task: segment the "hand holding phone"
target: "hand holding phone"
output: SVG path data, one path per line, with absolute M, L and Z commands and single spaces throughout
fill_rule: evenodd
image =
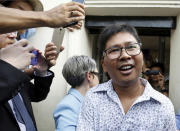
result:
M 77 24 L 79 23 L 76 21 L 74 22 L 73 22 L 63 27 L 64 28 L 65 28 L 76 25 Z M 84 4 L 84 0 L 73 0 L 71 1 L 77 2 L 83 4 Z
M 65 30 L 64 28 L 55 28 L 53 34 L 53 36 L 51 42 L 55 44 L 57 48 L 57 52 L 59 53 L 60 52 L 60 48 L 62 44 L 64 38 Z
M 38 64 L 38 62 L 39 52 L 37 50 L 33 50 L 32 52 L 35 56 L 35 57 L 31 59 L 31 65 L 33 65 L 33 66 Z

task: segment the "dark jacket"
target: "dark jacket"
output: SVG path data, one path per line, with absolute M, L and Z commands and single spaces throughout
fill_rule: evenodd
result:
M 19 92 L 20 92 L 26 107 L 35 125 L 36 126 L 32 108 L 31 102 L 38 102 L 44 100 L 47 96 L 50 89 L 50 86 L 52 82 L 54 75 L 52 71 L 52 75 L 45 77 L 41 77 L 35 76 L 34 79 L 34 84 L 30 82 L 31 79 L 25 74 L 21 71 L 15 68 L 9 64 L 5 62 L 0 60 L 0 68 L 1 66 L 0 73 L 0 131 L 20 131 L 19 127 L 17 123 L 13 113 L 8 102 L 8 100 L 14 97 Z

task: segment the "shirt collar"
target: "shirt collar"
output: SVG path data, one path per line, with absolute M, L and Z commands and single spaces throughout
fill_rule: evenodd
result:
M 138 98 L 137 102 L 148 101 L 148 100 L 152 100 L 152 99 L 160 103 L 162 103 L 164 99 L 163 99 L 162 95 L 163 97 L 163 95 L 154 89 L 152 87 L 148 81 L 142 78 L 140 78 L 140 79 L 142 83 L 145 87 L 143 94 Z M 112 84 L 112 80 L 110 80 L 106 82 L 98 85 L 97 88 L 94 88 L 93 92 L 103 92 L 114 91 Z
M 148 81 L 142 78 L 140 78 L 140 79 L 142 83 L 145 87 L 144 91 L 142 95 L 143 96 L 139 96 L 145 99 L 143 100 L 152 100 L 152 99 L 160 103 L 163 103 L 164 99 L 164 96 L 159 92 L 152 88 L 152 87 Z
M 80 93 L 79 91 L 73 88 L 70 88 L 69 92 L 67 93 L 72 95 L 82 103 L 84 98 Z

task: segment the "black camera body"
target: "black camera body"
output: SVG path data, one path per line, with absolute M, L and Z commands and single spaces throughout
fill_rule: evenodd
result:
M 161 72 L 157 70 L 148 70 L 142 74 L 149 75 L 157 75 Z

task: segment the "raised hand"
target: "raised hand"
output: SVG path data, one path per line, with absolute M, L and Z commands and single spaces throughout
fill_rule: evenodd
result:
M 44 55 L 49 66 L 49 68 L 55 65 L 56 63 L 57 58 L 59 54 L 59 52 L 63 51 L 64 49 L 65 48 L 61 46 L 60 49 L 56 49 L 58 48 L 53 44 L 55 43 L 48 43 L 46 46 L 45 52 Z
M 75 30 L 73 29 L 81 29 L 82 25 L 82 21 L 79 21 L 76 25 L 69 27 L 67 27 L 68 30 L 72 32 Z
M 33 68 L 36 73 L 36 75 L 43 76 L 47 75 L 48 65 L 48 64 L 45 57 L 44 57 L 40 51 L 37 52 L 39 52 L 38 57 L 38 64 L 34 66 L 33 67 Z
M 0 52 L 0 59 L 8 63 L 21 70 L 25 68 L 29 65 L 30 65 L 31 59 L 31 58 L 35 57 L 33 53 L 29 53 L 33 50 L 34 50 L 34 47 L 28 44 L 28 41 L 24 39 L 23 39 L 19 41 L 18 41 L 15 43 L 11 45 L 6 46 L 6 47 L 1 49 Z
M 85 17 L 84 5 L 76 2 L 70 2 L 68 3 L 62 4 L 52 9 L 45 12 L 46 16 L 47 16 L 45 21 L 49 27 L 63 27 L 69 24 L 70 23 L 83 20 Z

